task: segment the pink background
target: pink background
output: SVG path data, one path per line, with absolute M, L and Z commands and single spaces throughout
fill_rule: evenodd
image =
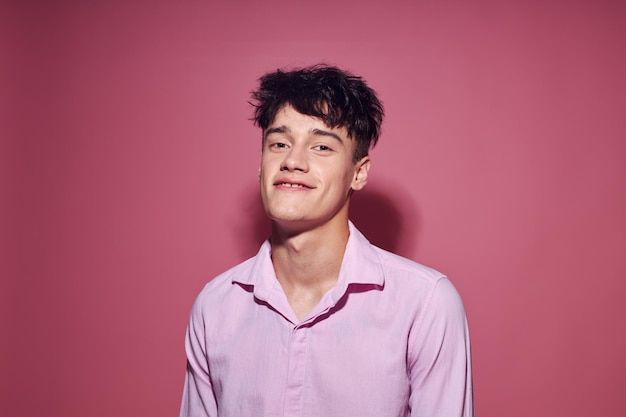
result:
M 287 65 L 303 65 L 325 60 L 363 75 L 382 97 L 388 114 L 379 146 L 373 153 L 372 181 L 355 199 L 354 219 L 373 242 L 448 273 L 463 296 L 472 331 L 476 411 L 479 417 L 626 416 L 626 28 L 626 7 L 619 1 L 515 1 L 241 2 L 211 2 L 14 2 L 0 6 L 1 89 L 0 98 L 1 271 L 0 298 L 0 416 L 173 416 L 178 412 L 185 366 L 183 338 L 190 305 L 206 280 L 254 253 L 268 226 L 259 211 L 256 177 L 261 134 L 250 124 L 249 92 L 263 72 Z

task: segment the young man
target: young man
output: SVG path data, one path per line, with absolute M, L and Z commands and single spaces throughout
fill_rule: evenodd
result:
M 469 335 L 463 305 L 453 285 L 440 273 L 371 245 L 347 218 L 351 193 L 366 186 L 370 164 L 368 152 L 378 139 L 384 109 L 372 90 L 358 77 L 333 67 L 316 66 L 288 72 L 279 71 L 262 76 L 259 89 L 253 93 L 256 124 L 262 128 L 262 153 L 259 177 L 262 200 L 272 226 L 271 234 L 256 256 L 211 280 L 201 292 L 192 309 L 186 342 L 188 364 L 180 416 L 242 416 L 390 417 L 403 416 L 442 417 L 468 417 L 473 415 Z

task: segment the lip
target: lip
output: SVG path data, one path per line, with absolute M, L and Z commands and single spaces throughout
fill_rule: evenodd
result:
M 293 190 L 301 190 L 312 189 L 315 188 L 305 182 L 298 180 L 286 178 L 280 178 L 273 183 L 274 186 L 282 189 Z

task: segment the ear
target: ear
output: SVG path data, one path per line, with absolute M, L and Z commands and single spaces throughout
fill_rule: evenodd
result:
M 355 192 L 364 188 L 367 182 L 369 173 L 370 165 L 370 160 L 369 156 L 365 156 L 359 161 L 355 165 L 355 172 L 351 187 Z
M 259 167 L 257 175 L 257 179 L 259 183 L 261 179 L 261 167 Z

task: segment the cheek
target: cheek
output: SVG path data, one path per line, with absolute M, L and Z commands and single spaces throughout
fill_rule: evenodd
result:
M 271 172 L 275 167 L 280 166 L 280 161 L 278 156 L 270 153 L 263 153 L 261 157 L 260 166 L 259 170 L 262 171 Z
M 354 167 L 350 166 L 349 168 L 344 171 L 344 177 L 343 175 L 344 180 L 348 187 L 351 187 L 353 181 L 355 176 L 355 172 Z
M 348 194 L 352 188 L 353 176 L 352 172 L 344 171 L 339 171 L 334 173 L 334 176 L 327 175 L 327 184 L 329 184 L 329 190 L 334 195 L 342 198 Z
M 258 175 L 260 180 L 263 181 L 263 179 L 267 177 L 268 173 L 272 171 L 271 170 L 267 161 L 263 160 L 262 159 L 260 166 L 259 165 Z

